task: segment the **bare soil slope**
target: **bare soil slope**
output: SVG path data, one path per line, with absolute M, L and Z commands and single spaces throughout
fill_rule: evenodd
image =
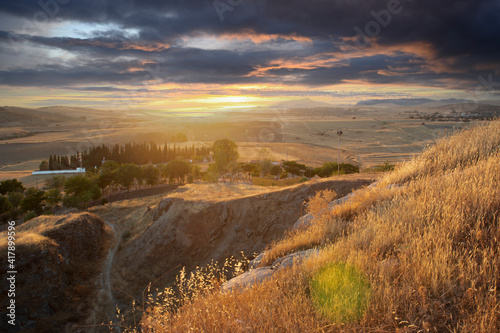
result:
M 375 179 L 373 174 L 366 175 L 348 175 L 305 184 L 280 190 L 268 191 L 259 194 L 234 198 L 210 200 L 210 196 L 203 199 L 194 195 L 193 199 L 174 193 L 164 198 L 150 215 L 150 225 L 141 234 L 124 244 L 119 256 L 116 269 L 119 276 L 115 286 L 123 290 L 128 290 L 138 297 L 150 281 L 155 283 L 152 288 L 161 288 L 172 282 L 183 266 L 189 271 L 209 263 L 212 259 L 220 261 L 232 256 L 236 256 L 242 251 L 248 256 L 261 251 L 274 240 L 282 236 L 304 212 L 304 202 L 318 191 L 325 189 L 333 189 L 341 196 L 348 194 L 353 190 L 369 184 Z

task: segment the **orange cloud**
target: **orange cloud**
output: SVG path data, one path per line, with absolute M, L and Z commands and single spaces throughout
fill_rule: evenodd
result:
M 148 43 L 142 42 L 138 43 L 126 42 L 117 42 L 94 40 L 87 40 L 72 38 L 69 42 L 70 45 L 79 46 L 85 46 L 100 47 L 119 50 L 140 50 L 150 52 L 155 52 L 162 51 L 168 49 L 172 45 L 165 43 Z
M 308 37 L 300 36 L 293 34 L 288 35 L 280 34 L 263 34 L 257 33 L 252 30 L 246 30 L 246 31 L 235 33 L 227 33 L 221 34 L 216 36 L 217 39 L 230 40 L 251 40 L 253 43 L 258 44 L 269 42 L 275 40 L 281 39 L 295 41 L 301 43 L 312 43 L 312 39 Z

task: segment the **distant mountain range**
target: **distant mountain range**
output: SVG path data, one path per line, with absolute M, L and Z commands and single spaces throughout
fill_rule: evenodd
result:
M 436 100 L 425 98 L 416 98 L 412 99 L 408 98 L 404 98 L 402 99 L 375 99 L 360 101 L 355 105 L 362 105 L 369 106 L 381 104 L 392 104 L 404 106 L 413 106 L 425 104 L 430 103 L 452 104 L 463 103 L 470 103 L 470 100 L 462 99 L 453 99 L 455 98 L 447 99 Z
M 304 99 L 297 100 L 293 100 L 281 102 L 271 105 L 272 108 L 295 109 L 304 108 L 317 108 L 334 107 L 334 105 L 324 102 L 315 101 L 308 98 L 304 98 Z

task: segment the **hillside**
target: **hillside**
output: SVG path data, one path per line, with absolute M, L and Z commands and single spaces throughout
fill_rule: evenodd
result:
M 370 184 L 374 180 L 375 174 L 349 175 L 303 184 L 282 189 L 278 188 L 231 184 L 195 184 L 182 187 L 165 197 L 149 210 L 144 206 L 130 210 L 130 218 L 125 217 L 117 218 L 117 223 L 128 236 L 122 241 L 114 266 L 114 287 L 126 291 L 130 294 L 138 296 L 149 282 L 154 283 L 154 288 L 162 288 L 171 284 L 183 266 L 189 272 L 199 266 L 205 266 L 213 260 L 222 261 L 232 256 L 240 256 L 242 251 L 248 256 L 261 251 L 273 241 L 283 236 L 301 215 L 305 209 L 303 203 L 316 192 L 328 188 L 334 188 L 341 195 L 345 195 L 356 189 Z M 97 215 L 109 216 L 105 206 L 94 211 Z M 116 297 L 124 303 L 129 301 L 128 296 L 118 292 Z
M 47 112 L 52 110 L 22 108 L 9 106 L 5 106 L 0 108 L 0 122 L 2 127 L 21 126 L 47 126 L 54 123 L 69 121 L 73 121 L 76 119 L 67 115 L 60 109 L 58 113 L 52 112 Z
M 472 103 L 472 101 L 463 99 L 453 99 L 455 98 L 448 99 L 436 100 L 425 98 L 403 98 L 401 99 L 371 99 L 358 102 L 357 105 L 371 106 L 375 105 L 384 104 L 393 104 L 403 106 L 415 106 L 430 103 L 446 104 L 463 103 Z
M 216 275 L 212 269 L 189 278 L 181 275 L 178 283 L 179 295 L 167 288 L 163 301 L 152 305 L 140 323 L 143 332 L 201 331 L 210 332 L 383 332 L 500 332 L 500 222 L 500 121 L 463 131 L 454 136 L 442 139 L 416 159 L 401 165 L 374 185 L 357 191 L 347 199 L 329 206 L 325 196 L 316 198 L 309 212 L 315 216 L 311 225 L 289 233 L 269 246 L 260 265 L 265 266 L 284 255 L 309 248 L 318 248 L 317 254 L 249 287 L 223 292 L 218 288 L 219 279 L 205 278 Z M 354 320 L 335 321 L 324 317 L 310 297 L 313 279 L 333 265 L 339 267 L 349 266 L 361 273 L 369 284 L 367 303 L 361 306 L 361 316 Z M 350 294 L 340 291 L 334 298 L 351 298 Z M 344 311 L 342 307 L 329 309 L 335 313 Z
M 29 332 L 75 332 L 74 325 L 96 324 L 106 320 L 103 309 L 98 306 L 100 298 L 98 277 L 112 239 L 111 230 L 104 221 L 92 214 L 83 213 L 61 216 L 41 216 L 16 227 L 16 279 L 16 327 L 14 331 Z M 0 303 L 2 310 L 1 317 L 6 318 L 6 310 L 9 300 L 7 283 L 2 284 Z M 0 256 L 3 263 L 7 263 L 7 232 L 3 231 L 0 238 Z M 11 332 L 13 328 L 8 326 L 6 320 L 2 320 L 0 328 L 1 332 Z M 2 280 L 6 282 L 6 277 L 2 275 Z

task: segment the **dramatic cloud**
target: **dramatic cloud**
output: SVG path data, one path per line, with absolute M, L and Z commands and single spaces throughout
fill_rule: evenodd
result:
M 243 92 L 263 96 L 291 96 L 293 91 L 302 96 L 297 86 L 311 88 L 310 96 L 337 96 L 351 93 L 329 94 L 320 92 L 354 84 L 384 87 L 391 85 L 401 87 L 430 87 L 447 91 L 472 91 L 480 84 L 489 83 L 490 89 L 500 73 L 500 45 L 497 41 L 500 30 L 500 2 L 496 0 L 461 1 L 451 0 L 247 0 L 179 0 L 175 1 L 131 0 L 19 0 L 0 3 L 0 85 L 7 87 L 46 87 L 98 93 L 128 91 L 162 91 L 160 86 L 170 84 L 181 90 L 183 85 L 205 85 L 197 88 L 207 94 L 225 94 L 234 85 L 248 87 Z M 259 85 L 266 88 L 252 89 Z

